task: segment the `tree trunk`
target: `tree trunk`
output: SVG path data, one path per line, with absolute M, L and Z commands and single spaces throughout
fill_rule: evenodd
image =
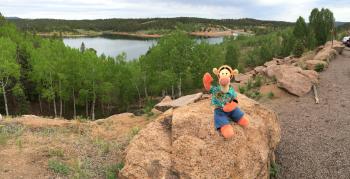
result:
M 42 114 L 42 107 L 41 96 L 39 95 L 38 97 L 40 110 L 40 114 Z
M 4 100 L 5 106 L 6 116 L 9 116 L 8 106 L 7 102 L 7 98 L 5 89 L 5 85 L 3 84 L 2 83 L 2 88 Z
M 143 107 L 142 106 L 141 101 L 141 97 L 140 90 L 137 85 L 133 82 L 132 81 L 132 85 L 133 83 L 137 91 L 138 95 L 139 108 Z
M 62 98 L 61 85 L 61 81 L 59 81 L 59 88 L 60 102 L 60 115 L 59 113 L 60 117 L 62 117 L 63 108 L 62 103 Z
M 89 106 L 88 101 L 86 96 L 85 104 L 86 102 L 86 118 L 89 118 Z
M 94 85 L 95 87 L 95 83 L 93 80 L 93 98 L 91 111 L 92 113 L 92 120 L 95 120 L 95 110 L 96 96 L 95 90 Z
M 73 114 L 73 118 L 76 119 L 76 106 L 75 95 L 75 91 L 73 87 L 73 111 L 74 109 Z
M 54 113 L 55 119 L 57 117 L 57 113 L 56 104 L 56 100 L 54 96 L 53 103 L 54 109 Z
M 144 76 L 143 80 L 144 78 L 144 87 L 145 97 L 148 98 L 148 94 L 146 82 L 146 76 Z
M 180 98 L 182 96 L 181 85 L 182 81 L 181 77 L 180 77 L 178 85 L 178 94 Z
M 174 98 L 174 85 L 172 83 L 172 93 L 171 96 L 173 100 Z

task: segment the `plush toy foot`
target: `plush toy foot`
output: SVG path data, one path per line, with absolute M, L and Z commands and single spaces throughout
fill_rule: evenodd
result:
M 230 138 L 234 135 L 233 128 L 230 124 L 226 124 L 228 125 L 225 125 L 220 128 L 221 134 L 222 134 L 224 138 Z
M 243 117 L 238 121 L 238 124 L 244 127 L 247 127 L 249 124 L 249 120 Z

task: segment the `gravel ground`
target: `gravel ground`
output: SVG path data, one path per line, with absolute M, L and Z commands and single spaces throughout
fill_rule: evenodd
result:
M 320 74 L 320 82 L 318 89 L 320 104 L 315 104 L 314 97 L 312 92 L 305 96 L 300 98 L 291 96 L 271 101 L 266 104 L 274 109 L 278 114 L 282 130 L 282 138 L 276 152 L 277 162 L 279 169 L 278 178 L 285 179 L 314 178 L 321 179 L 321 178 L 350 179 L 350 50 L 348 47 L 344 52 L 331 62 L 327 70 Z

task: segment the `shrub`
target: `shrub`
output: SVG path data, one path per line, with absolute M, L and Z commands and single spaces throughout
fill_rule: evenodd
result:
M 316 64 L 316 65 L 314 70 L 318 72 L 319 72 L 323 71 L 325 67 L 324 64 L 320 63 Z
M 274 93 L 273 92 L 269 92 L 267 95 L 268 98 L 271 99 L 274 97 Z
M 55 173 L 61 174 L 66 176 L 67 175 L 69 174 L 71 169 L 65 164 L 59 161 L 52 159 L 50 159 L 48 163 L 48 166 L 50 170 L 51 170 Z
M 271 162 L 269 172 L 270 174 L 270 178 L 276 178 L 278 175 L 279 169 L 278 165 L 274 162 Z
M 107 167 L 106 167 L 105 171 L 106 179 L 113 179 L 117 178 L 118 173 L 121 171 L 124 166 L 124 163 L 120 162 L 121 163 L 111 165 Z

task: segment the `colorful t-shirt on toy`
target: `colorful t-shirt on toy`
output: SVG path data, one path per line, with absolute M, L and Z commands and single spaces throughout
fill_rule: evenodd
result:
M 217 86 L 211 86 L 210 90 L 208 91 L 212 94 L 212 98 L 211 103 L 217 107 L 224 107 L 225 104 L 229 102 L 230 102 L 237 97 L 237 95 L 233 87 L 231 85 L 227 93 L 223 93 L 220 85 Z

